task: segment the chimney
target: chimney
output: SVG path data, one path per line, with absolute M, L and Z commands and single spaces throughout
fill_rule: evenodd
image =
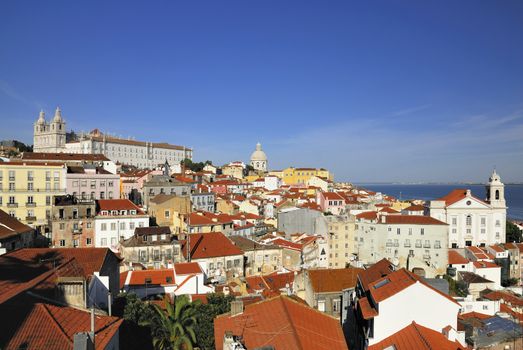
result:
M 74 334 L 73 345 L 73 350 L 94 350 L 94 345 L 91 340 L 88 333 L 84 332 L 80 333 L 78 333 Z
M 231 316 L 234 316 L 243 313 L 243 301 L 239 300 L 235 300 L 231 302 L 231 313 L 230 311 Z

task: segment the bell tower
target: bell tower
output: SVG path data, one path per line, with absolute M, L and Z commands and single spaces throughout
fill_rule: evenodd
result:
M 499 208 L 506 208 L 506 203 L 504 193 L 504 185 L 501 180 L 495 169 L 490 177 L 488 183 L 486 186 L 486 201 L 490 203 L 492 207 Z

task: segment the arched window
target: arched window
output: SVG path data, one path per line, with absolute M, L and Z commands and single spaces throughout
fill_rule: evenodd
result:
M 498 200 L 500 199 L 500 195 L 499 190 L 496 190 L 495 193 L 495 199 Z
M 466 225 L 469 226 L 472 224 L 472 219 L 471 215 L 467 215 L 466 220 Z

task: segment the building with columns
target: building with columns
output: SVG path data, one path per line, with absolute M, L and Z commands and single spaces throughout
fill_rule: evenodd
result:
M 34 142 L 33 151 L 38 152 L 53 153 L 65 151 L 66 139 L 66 124 L 61 115 L 61 110 L 57 106 L 54 117 L 48 124 L 45 119 L 45 113 L 41 110 L 38 119 L 34 125 Z
M 262 149 L 261 144 L 258 142 L 256 146 L 256 150 L 252 153 L 250 161 L 250 165 L 257 171 L 259 171 L 266 172 L 268 168 L 268 162 L 267 157 L 265 153 Z
M 34 125 L 34 152 L 49 153 L 99 154 L 103 155 L 116 163 L 131 165 L 141 168 L 153 169 L 167 160 L 177 172 L 181 171 L 180 162 L 186 158 L 192 159 L 192 149 L 181 146 L 165 143 L 136 141 L 130 138 L 123 138 L 105 134 L 97 129 L 85 134 L 81 134 L 77 139 L 66 142 L 66 124 L 61 115 L 61 109 L 57 108 L 53 119 L 49 124 L 45 120 L 45 113 L 41 111 L 38 119 Z
M 449 225 L 449 248 L 461 248 L 467 246 L 486 246 L 505 242 L 506 236 L 506 214 L 507 208 L 504 193 L 504 185 L 495 170 L 493 172 L 486 186 L 486 196 L 485 201 L 474 196 L 469 189 L 458 189 L 454 190 L 444 197 L 429 202 L 429 213 L 432 217 L 445 222 Z

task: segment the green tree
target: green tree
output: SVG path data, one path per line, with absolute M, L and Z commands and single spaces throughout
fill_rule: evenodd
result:
M 156 315 L 150 304 L 144 302 L 138 298 L 136 294 L 130 293 L 125 295 L 125 304 L 123 314 L 123 318 L 134 323 L 139 326 L 149 326 L 152 318 Z
M 222 294 L 216 294 L 212 293 L 207 295 L 207 304 L 199 304 L 196 308 L 196 313 L 197 323 L 195 328 L 197 343 L 202 350 L 211 350 L 215 349 L 214 336 L 214 326 L 213 321 L 218 315 L 226 313 L 230 311 L 230 303 L 234 300 L 234 296 L 225 296 Z
M 191 303 L 186 295 L 175 297 L 173 305 L 165 298 L 165 311 L 156 305 L 154 307 L 157 316 L 158 324 L 153 326 L 153 344 L 155 349 L 164 350 L 192 350 L 196 341 L 195 326 L 197 322 L 195 316 L 196 312 L 195 303 Z
M 513 223 L 507 220 L 506 223 L 506 241 L 507 243 L 514 242 L 518 243 L 522 242 L 523 238 L 522 235 L 522 231 Z

